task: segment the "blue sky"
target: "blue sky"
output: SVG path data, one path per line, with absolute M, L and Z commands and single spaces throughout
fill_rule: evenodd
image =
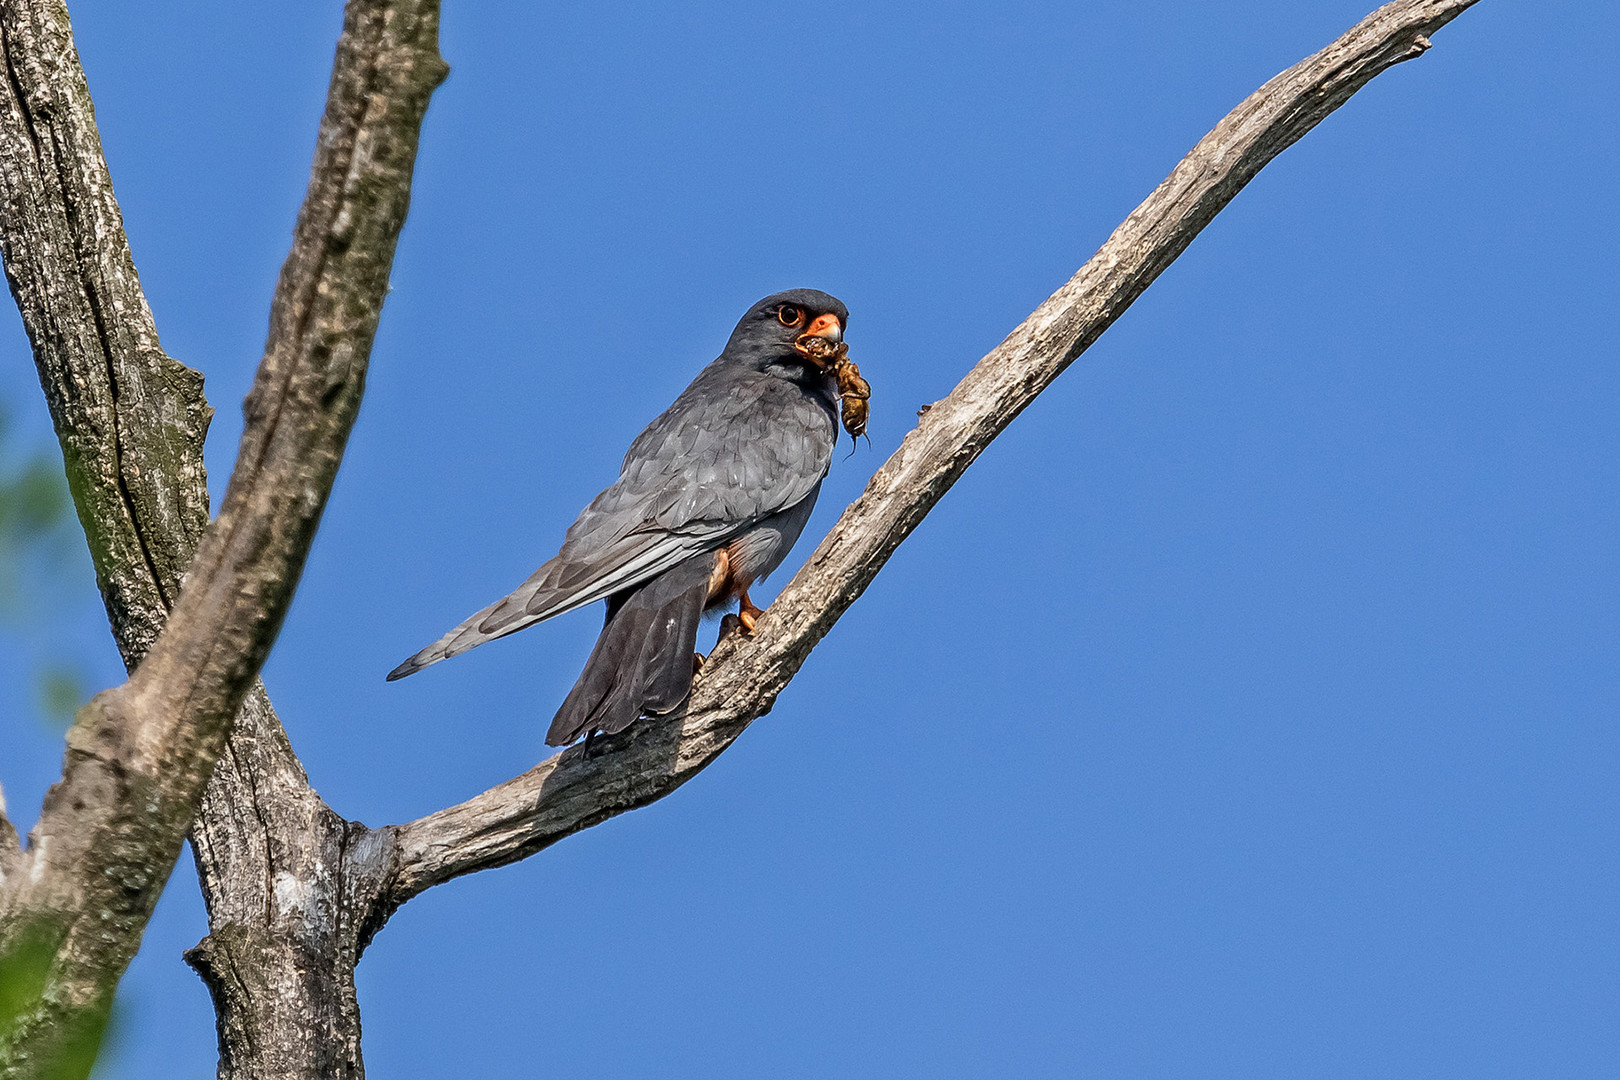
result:
M 375 1076 L 1003 1077 L 1591 1077 L 1619 1070 L 1620 564 L 1616 74 L 1612 4 L 1485 0 L 1273 163 L 1103 339 L 988 450 L 839 624 L 766 719 L 675 796 L 514 866 L 433 889 L 394 917 L 358 970 L 368 1063 Z M 581 612 L 390 686 L 392 664 L 525 577 L 614 470 L 627 442 L 719 348 L 745 306 L 779 287 L 819 286 L 849 303 L 851 353 L 874 384 L 872 447 L 836 464 L 809 532 L 819 537 L 930 402 L 1070 274 L 1222 113 L 1365 14 L 1367 1 L 1003 3 L 447 5 L 442 48 L 454 71 L 434 101 L 366 403 L 303 585 L 264 677 L 316 786 L 341 814 L 382 825 L 454 803 L 529 766 L 599 624 Z M 71 4 L 125 220 L 167 350 L 204 371 L 218 414 L 208 448 L 216 498 L 228 473 L 272 288 L 301 195 L 339 18 L 337 2 Z M 206 992 L 178 958 L 206 929 L 187 855 L 125 984 L 124 1028 L 106 1077 L 212 1076 L 213 1030 Z M 33 714 L 24 676 L 32 657 L 67 651 L 104 686 L 120 675 L 83 557 L 42 618 L 0 643 L 0 778 L 15 816 L 27 822 L 59 765 L 61 736 Z M 35 446 L 50 439 L 19 325 L 3 315 L 0 395 Z

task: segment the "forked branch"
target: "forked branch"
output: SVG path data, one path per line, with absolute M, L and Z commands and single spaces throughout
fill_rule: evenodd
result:
M 872 580 L 883 564 L 984 448 L 1045 388 L 1104 332 L 1260 169 L 1383 71 L 1428 49 L 1428 36 L 1477 0 L 1400 0 L 1378 9 L 1326 48 L 1265 83 L 1207 134 L 1077 273 L 972 369 L 949 396 L 932 406 L 769 609 L 751 640 L 730 636 L 711 654 L 684 712 L 638 724 L 622 735 L 597 741 L 589 755 L 575 747 L 466 802 L 393 829 L 399 855 L 383 914 L 430 886 L 465 873 L 512 862 L 615 815 L 648 804 L 674 790 L 724 751 L 753 720 L 766 713 L 822 637 Z

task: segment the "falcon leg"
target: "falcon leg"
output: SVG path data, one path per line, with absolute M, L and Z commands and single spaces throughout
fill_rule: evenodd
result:
M 701 671 L 706 662 L 706 657 L 704 654 L 695 652 L 693 660 L 693 673 L 694 675 Z

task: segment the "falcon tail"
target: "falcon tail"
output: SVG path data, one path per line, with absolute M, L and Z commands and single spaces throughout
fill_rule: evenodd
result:
M 506 597 L 472 615 L 432 644 L 422 649 L 400 664 L 386 676 L 386 681 L 396 681 L 441 661 L 458 655 L 599 598 L 600 593 L 593 597 L 589 589 L 557 587 L 556 580 L 571 568 L 557 557 L 543 565 L 521 586 Z
M 549 745 L 563 746 L 594 730 L 611 735 L 629 726 L 642 715 L 666 713 L 680 705 L 689 694 L 694 672 L 693 660 L 698 628 L 708 597 L 713 554 L 707 552 L 688 559 L 631 592 L 610 598 L 605 626 L 575 686 L 557 712 L 545 739 Z

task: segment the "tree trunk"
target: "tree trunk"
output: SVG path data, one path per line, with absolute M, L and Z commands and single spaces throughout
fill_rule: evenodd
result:
M 365 913 L 374 910 L 378 883 L 391 858 L 391 837 L 340 818 L 312 790 L 263 692 L 251 697 L 209 787 L 191 839 L 208 908 L 211 934 L 186 957 L 209 986 L 217 1011 L 222 1077 L 347 1078 L 363 1076 L 354 968 L 374 926 L 365 923 Z

